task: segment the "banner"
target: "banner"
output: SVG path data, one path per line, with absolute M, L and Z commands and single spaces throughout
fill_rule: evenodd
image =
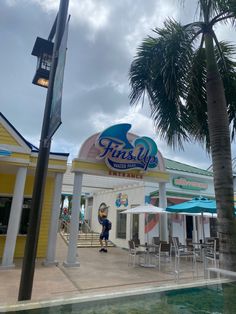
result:
M 53 91 L 52 103 L 51 107 L 50 122 L 48 136 L 48 138 L 51 138 L 61 124 L 61 110 L 62 96 L 63 84 L 64 72 L 66 56 L 67 45 L 68 33 L 69 23 L 69 19 L 66 24 L 64 32 L 58 52 L 58 60 L 57 67 L 54 80 Z

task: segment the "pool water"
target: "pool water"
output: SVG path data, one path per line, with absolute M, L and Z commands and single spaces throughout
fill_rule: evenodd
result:
M 204 313 L 208 314 L 210 313 L 219 314 L 224 313 L 232 314 L 236 313 L 236 283 L 226 283 L 207 286 L 172 290 L 163 292 L 149 293 L 142 295 L 121 297 L 113 299 L 79 303 L 68 304 L 46 308 L 28 310 L 24 310 L 16 313 L 33 314 L 50 314 L 54 313 L 61 314 L 148 314 L 179 314 Z

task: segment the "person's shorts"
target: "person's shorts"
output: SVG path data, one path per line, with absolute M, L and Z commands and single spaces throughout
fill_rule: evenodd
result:
M 100 234 L 100 239 L 102 240 L 105 239 L 103 240 L 108 240 L 109 236 L 110 235 L 106 232 Z

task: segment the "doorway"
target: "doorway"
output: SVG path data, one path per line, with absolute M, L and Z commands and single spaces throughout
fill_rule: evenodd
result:
M 134 241 L 138 241 L 139 239 L 139 215 L 137 214 L 133 214 L 132 217 L 133 215 L 132 219 L 133 217 L 132 222 L 132 238 Z
M 193 216 L 186 216 L 186 235 L 187 239 L 192 239 L 193 227 Z

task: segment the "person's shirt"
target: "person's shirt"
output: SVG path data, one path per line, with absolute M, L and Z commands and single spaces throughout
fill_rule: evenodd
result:
M 109 221 L 107 218 L 103 220 L 102 223 L 103 228 L 103 232 L 109 232 L 109 228 L 108 223 L 109 225 Z

